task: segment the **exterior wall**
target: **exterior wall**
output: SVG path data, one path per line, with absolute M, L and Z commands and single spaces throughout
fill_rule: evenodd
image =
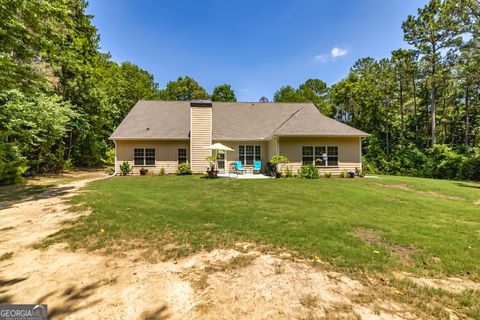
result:
M 271 160 L 273 156 L 277 155 L 277 147 L 278 139 L 276 138 L 277 139 L 272 139 L 268 141 L 267 160 L 267 162 Z
M 286 156 L 291 161 L 291 168 L 295 175 L 302 164 L 302 146 L 338 146 L 338 158 L 339 156 L 338 166 L 332 167 L 319 167 L 320 173 L 332 173 L 332 175 L 338 175 L 343 171 L 354 171 L 356 167 L 361 171 L 361 138 L 357 137 L 342 137 L 300 138 L 291 138 L 281 137 L 280 140 L 279 147 L 280 155 Z
M 221 143 L 226 146 L 231 148 L 235 151 L 226 151 L 226 157 L 225 168 L 227 172 L 233 170 L 234 164 L 235 161 L 239 160 L 239 145 L 261 145 L 261 151 L 262 171 L 264 171 L 266 167 L 266 163 L 270 161 L 271 157 L 269 157 L 269 142 L 265 141 L 215 141 L 212 143 L 217 143 L 217 142 Z M 249 166 L 246 166 L 248 171 Z
M 191 126 L 190 135 L 191 133 L 190 142 L 190 153 L 192 156 L 190 160 L 193 173 L 206 172 L 209 163 L 204 159 L 212 154 L 210 150 L 204 148 L 212 144 L 212 106 L 209 107 L 191 107 Z
M 188 140 L 157 140 L 153 141 L 145 140 L 124 140 L 122 141 L 116 141 L 116 159 L 115 168 L 117 173 L 121 173 L 119 167 L 124 161 L 128 161 L 133 168 L 133 174 L 139 174 L 139 170 L 143 167 L 149 170 L 149 173 L 159 173 L 162 167 L 167 174 L 175 173 L 177 166 L 177 157 L 179 148 L 187 148 L 187 159 L 190 159 L 189 151 L 190 145 Z M 134 148 L 155 148 L 155 158 L 156 156 L 155 166 L 134 166 Z

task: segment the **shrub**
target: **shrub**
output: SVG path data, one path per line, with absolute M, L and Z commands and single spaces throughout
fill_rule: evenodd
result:
M 124 161 L 120 166 L 120 168 L 121 174 L 125 176 L 131 173 L 132 172 L 132 168 L 128 162 L 126 161 Z
M 340 178 L 346 178 L 347 177 L 347 173 L 346 170 L 343 170 L 339 175 Z
M 294 174 L 293 176 L 293 172 L 290 167 L 291 166 L 286 166 L 285 172 L 284 174 L 285 178 L 293 178 Z
M 332 173 L 330 172 L 325 172 L 324 177 L 327 178 L 331 178 L 332 177 Z
M 142 167 L 139 171 L 140 175 L 147 175 L 149 170 L 145 168 Z
M 459 172 L 457 177 L 460 179 L 467 180 L 471 180 L 480 181 L 480 156 L 475 156 L 477 157 L 468 158 L 464 160 L 460 166 Z
M 355 169 L 355 176 L 358 177 L 362 177 L 362 174 L 359 168 L 357 166 Z
M 166 172 L 164 168 L 162 167 L 160 170 L 159 175 L 162 176 L 166 175 Z
M 315 179 L 319 178 L 319 171 L 317 167 L 316 167 L 312 164 L 306 164 L 308 165 L 304 165 L 300 168 L 299 173 L 300 177 L 306 179 Z
M 115 161 L 115 149 L 113 148 L 111 148 L 107 150 L 104 156 L 101 160 L 103 164 L 108 165 L 114 165 Z
M 108 167 L 105 171 L 105 173 L 109 175 L 113 175 L 115 172 L 114 168 L 110 167 Z
M 270 162 L 277 167 L 280 166 L 279 171 L 280 174 L 286 176 L 287 173 L 286 170 L 290 170 L 291 171 L 288 165 L 290 162 L 288 158 L 284 156 L 273 156 Z M 293 176 L 293 173 L 290 175 Z
M 190 175 L 192 174 L 192 170 L 191 169 L 190 164 L 186 163 L 181 163 L 183 164 L 178 165 L 176 172 L 177 175 Z

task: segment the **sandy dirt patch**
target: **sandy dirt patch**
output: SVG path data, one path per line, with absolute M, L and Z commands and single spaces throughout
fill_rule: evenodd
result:
M 413 190 L 409 188 L 407 184 L 387 184 L 375 183 L 375 185 L 385 188 L 392 189 L 402 190 L 406 190 L 410 191 Z
M 145 253 L 139 250 L 126 252 L 124 256 L 104 255 L 82 251 L 70 252 L 63 243 L 52 246 L 45 250 L 34 250 L 31 245 L 63 227 L 61 223 L 87 213 L 70 213 L 64 201 L 89 181 L 101 178 L 97 175 L 86 175 L 85 179 L 52 188 L 26 201 L 11 203 L 0 203 L 0 255 L 13 251 L 13 256 L 0 262 L 0 303 L 48 303 L 50 319 L 416 319 L 410 306 L 391 301 L 370 301 L 361 303 L 358 297 L 368 295 L 375 289 L 339 273 L 326 271 L 317 262 L 292 260 L 288 253 L 282 255 L 264 254 L 247 245 L 241 250 L 216 250 L 200 253 L 175 261 L 149 263 L 142 258 Z
M 418 285 L 430 287 L 438 289 L 442 289 L 448 291 L 452 293 L 460 293 L 466 290 L 480 290 L 480 283 L 471 280 L 459 278 L 452 277 L 443 279 L 425 278 L 421 277 L 415 277 L 414 275 L 404 272 L 394 274 L 401 279 L 409 279 Z
M 406 264 L 413 264 L 414 261 L 411 255 L 415 253 L 419 252 L 418 248 L 411 246 L 404 246 L 397 244 L 392 244 L 382 239 L 380 231 L 367 228 L 358 228 L 355 235 L 361 239 L 368 244 L 383 247 L 388 250 L 394 255 L 401 261 Z

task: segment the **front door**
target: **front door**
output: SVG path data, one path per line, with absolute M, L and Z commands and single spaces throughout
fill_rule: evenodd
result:
M 225 172 L 225 152 L 220 150 L 219 149 L 217 156 L 217 168 L 219 172 Z

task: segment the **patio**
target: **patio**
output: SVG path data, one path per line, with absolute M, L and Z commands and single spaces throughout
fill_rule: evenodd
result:
M 217 177 L 220 178 L 224 178 L 243 179 L 269 179 L 273 178 L 273 177 L 262 174 L 251 174 L 253 173 L 238 174 L 233 172 L 227 173 L 229 172 L 225 173 L 218 173 Z

